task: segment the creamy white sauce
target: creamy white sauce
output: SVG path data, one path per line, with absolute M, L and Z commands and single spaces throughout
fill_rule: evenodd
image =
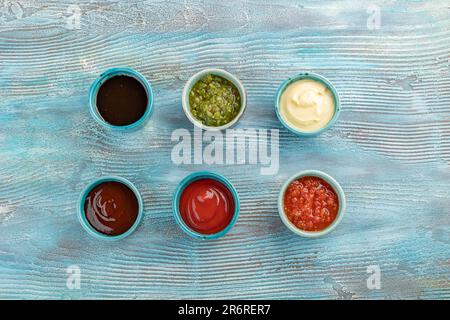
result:
M 335 112 L 335 104 L 332 92 L 321 82 L 309 79 L 303 79 L 292 83 L 285 89 L 280 98 L 279 105 L 279 111 L 283 119 L 291 126 L 301 131 L 307 132 L 311 132 L 319 130 L 326 126 L 331 120 Z

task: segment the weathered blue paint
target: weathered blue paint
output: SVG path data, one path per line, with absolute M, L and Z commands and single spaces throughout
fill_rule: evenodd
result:
M 0 3 L 0 298 L 293 298 L 342 299 L 395 298 L 412 299 L 450 298 L 450 61 L 450 11 L 447 1 L 257 1 L 217 1 L 127 2 L 77 1 L 81 12 L 80 29 L 68 30 L 70 0 L 47 5 L 37 0 Z M 173 165 L 170 156 L 172 131 L 176 128 L 193 129 L 181 109 L 181 94 L 185 81 L 196 72 L 211 66 L 231 71 L 245 84 L 248 108 L 236 128 L 276 128 L 280 130 L 280 173 L 275 176 L 261 176 L 255 165 Z M 201 170 L 220 172 L 234 184 L 241 198 L 241 213 L 235 226 L 225 237 L 211 241 L 198 241 L 182 233 L 172 217 L 171 197 L 178 183 L 189 173 Z M 295 172 L 314 168 L 328 173 L 339 181 L 347 196 L 347 213 L 340 226 L 325 238 L 302 239 L 285 228 L 277 213 L 277 194 L 282 183 Z M 141 192 L 145 208 L 144 220 L 133 235 L 113 244 L 92 239 L 80 226 L 76 216 L 78 195 L 88 182 L 104 175 L 118 175 L 131 180 Z M 91 119 L 87 102 L 89 86 L 104 69 L 125 65 L 141 72 L 153 85 L 154 113 L 144 128 L 134 132 L 111 132 Z M 315 138 L 299 138 L 285 129 L 275 116 L 273 101 L 278 86 L 285 78 L 304 70 L 322 74 L 334 84 L 341 95 L 342 113 L 334 126 Z M 81 290 L 68 290 L 66 267 L 76 264 L 82 269 Z M 369 290 L 366 285 L 369 265 L 381 266 L 381 290 Z M 373 4 L 380 6 L 381 29 L 367 29 L 368 7 Z

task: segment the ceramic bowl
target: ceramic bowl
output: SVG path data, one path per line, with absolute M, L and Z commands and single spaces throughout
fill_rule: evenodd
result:
M 238 194 L 236 190 L 229 180 L 220 174 L 206 171 L 194 172 L 183 179 L 179 184 L 174 193 L 172 204 L 173 212 L 176 221 L 178 225 L 184 232 L 193 237 L 199 239 L 216 239 L 226 234 L 235 224 L 238 218 L 240 210 L 240 204 Z M 235 206 L 233 217 L 227 227 L 217 233 L 211 234 L 202 234 L 193 230 L 184 222 L 179 209 L 179 203 L 181 195 L 185 188 L 193 182 L 201 179 L 212 179 L 218 181 L 227 187 L 232 194 Z
M 190 78 L 187 82 L 184 88 L 182 95 L 182 107 L 185 114 L 190 121 L 192 123 L 196 126 L 205 130 L 217 131 L 226 129 L 231 127 L 236 124 L 243 114 L 246 108 L 246 94 L 245 89 L 243 85 L 239 79 L 230 73 L 224 70 L 220 69 L 206 69 L 197 73 Z M 209 74 L 220 76 L 228 80 L 234 84 L 238 90 L 241 97 L 241 107 L 237 116 L 233 120 L 226 124 L 218 127 L 204 125 L 204 124 L 193 116 L 190 109 L 189 99 L 189 95 L 192 88 L 198 80 Z
M 280 122 L 290 131 L 300 136 L 308 137 L 318 135 L 331 127 L 337 120 L 339 116 L 341 108 L 339 95 L 336 89 L 329 80 L 322 76 L 318 74 L 307 72 L 303 72 L 291 78 L 289 78 L 282 83 L 278 89 L 275 100 L 275 108 L 276 114 Z M 326 126 L 315 131 L 302 131 L 287 122 L 282 116 L 280 112 L 280 108 L 279 103 L 281 96 L 285 89 L 291 84 L 299 80 L 303 80 L 308 79 L 312 80 L 317 81 L 323 84 L 329 89 L 332 94 L 334 98 L 335 107 L 335 111 L 333 116 Z
M 106 176 L 101 178 L 100 178 L 93 181 L 87 185 L 80 195 L 78 203 L 78 217 L 79 221 L 82 226 L 89 234 L 97 239 L 102 240 L 111 241 L 120 240 L 132 234 L 136 229 L 141 222 L 143 218 L 143 200 L 138 190 L 131 182 L 124 178 L 113 176 Z M 125 232 L 121 234 L 112 236 L 100 232 L 93 228 L 87 219 L 85 213 L 84 207 L 86 199 L 90 191 L 98 185 L 105 182 L 109 182 L 113 181 L 121 183 L 125 185 L 133 191 L 138 201 L 139 208 L 137 217 L 133 225 Z
M 98 123 L 107 128 L 117 130 L 131 130 L 136 129 L 144 125 L 151 115 L 153 110 L 153 93 L 150 84 L 144 76 L 138 72 L 130 68 L 122 67 L 117 68 L 111 68 L 102 73 L 93 83 L 90 88 L 89 95 L 89 102 L 90 112 L 92 116 Z M 113 125 L 104 120 L 98 110 L 96 103 L 98 91 L 102 84 L 107 80 L 115 76 L 118 76 L 123 75 L 133 77 L 141 83 L 146 91 L 148 99 L 147 107 L 145 112 L 140 119 L 135 122 L 128 125 L 122 126 Z
M 323 172 L 316 170 L 304 170 L 306 171 L 301 171 L 291 176 L 283 185 L 280 190 L 278 200 L 278 211 L 281 219 L 287 228 L 296 234 L 304 237 L 311 238 L 315 238 L 323 236 L 327 234 L 336 228 L 341 221 L 344 215 L 346 208 L 346 200 L 344 192 L 342 188 L 336 180 L 327 174 Z M 326 228 L 320 231 L 306 231 L 298 228 L 289 220 L 284 211 L 284 195 L 288 186 L 294 181 L 300 178 L 306 176 L 312 176 L 320 178 L 327 182 L 335 191 L 338 197 L 339 205 L 339 209 L 336 217 L 334 221 Z

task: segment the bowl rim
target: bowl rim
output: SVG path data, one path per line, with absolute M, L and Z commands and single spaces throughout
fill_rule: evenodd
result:
M 115 241 L 120 240 L 132 234 L 137 228 L 140 224 L 144 216 L 143 212 L 144 206 L 142 197 L 140 193 L 133 183 L 126 179 L 118 176 L 104 176 L 94 180 L 87 184 L 80 194 L 78 202 L 78 219 L 83 228 L 92 236 L 98 239 L 108 241 Z M 102 233 L 93 228 L 91 224 L 87 220 L 84 209 L 85 200 L 90 191 L 98 185 L 104 182 L 110 182 L 110 181 L 122 183 L 131 189 L 137 198 L 139 207 L 138 214 L 134 223 L 128 230 L 121 234 L 113 236 Z
M 153 102 L 154 98 L 151 86 L 147 79 L 139 72 L 129 67 L 114 67 L 105 70 L 95 79 L 90 88 L 89 93 L 89 107 L 91 115 L 96 121 L 98 123 L 107 128 L 115 130 L 129 130 L 137 128 L 143 125 L 150 117 L 153 111 Z M 134 78 L 140 82 L 146 91 L 148 100 L 146 110 L 142 116 L 136 122 L 123 126 L 114 125 L 109 123 L 105 120 L 103 118 L 99 112 L 96 103 L 97 95 L 100 87 L 104 82 L 113 77 L 120 75 L 126 75 Z
M 192 76 L 188 80 L 185 85 L 182 94 L 182 108 L 186 116 L 192 124 L 202 129 L 209 131 L 218 131 L 227 129 L 235 125 L 240 119 L 244 113 L 247 106 L 246 92 L 243 84 L 236 76 L 225 70 L 217 68 L 206 68 L 196 73 Z M 236 87 L 238 89 L 241 96 L 241 108 L 239 112 L 234 119 L 226 124 L 217 127 L 204 125 L 204 124 L 193 116 L 190 110 L 189 99 L 189 94 L 191 89 L 200 78 L 208 74 L 212 74 L 215 75 L 220 76 L 232 82 Z
M 338 92 L 334 85 L 325 77 L 319 74 L 311 72 L 300 72 L 300 73 L 283 81 L 278 88 L 275 98 L 275 111 L 277 116 L 279 120 L 283 125 L 286 128 L 293 133 L 300 136 L 309 137 L 316 136 L 333 126 L 339 117 L 341 110 L 341 106 L 340 97 Z M 282 94 L 287 87 L 291 84 L 295 82 L 304 79 L 309 79 L 317 81 L 323 84 L 332 92 L 335 104 L 335 111 L 332 118 L 324 127 L 314 131 L 303 131 L 296 128 L 290 125 L 282 116 L 279 109 L 280 109 L 279 102 Z
M 346 199 L 344 191 L 338 182 L 332 177 L 324 172 L 317 170 L 302 170 L 289 177 L 284 183 L 280 189 L 278 200 L 278 210 L 280 218 L 287 228 L 299 236 L 310 238 L 315 238 L 324 236 L 334 230 L 340 223 L 346 211 Z M 283 204 L 284 200 L 284 196 L 287 188 L 293 181 L 306 176 L 312 176 L 320 178 L 326 181 L 335 191 L 338 197 L 339 203 L 339 211 L 334 221 L 326 228 L 320 231 L 306 231 L 300 229 L 290 222 L 285 213 Z
M 189 174 L 181 180 L 174 192 L 172 200 L 172 209 L 174 217 L 179 227 L 187 234 L 197 239 L 208 240 L 220 238 L 230 231 L 238 219 L 240 212 L 240 205 L 239 196 L 233 184 L 224 176 L 218 173 L 207 171 L 201 171 L 195 172 Z M 210 234 L 203 234 L 195 231 L 188 227 L 182 218 L 179 208 L 179 201 L 182 193 L 188 185 L 200 179 L 213 179 L 225 185 L 232 194 L 235 205 L 233 216 L 229 224 L 222 230 L 216 233 Z

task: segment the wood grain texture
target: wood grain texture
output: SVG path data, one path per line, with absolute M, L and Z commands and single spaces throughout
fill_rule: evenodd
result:
M 80 29 L 67 30 L 69 1 L 22 1 L 0 1 L 0 298 L 168 298 L 387 299 L 391 298 L 414 299 L 450 298 L 450 8 L 448 1 L 225 1 L 134 1 L 76 1 L 81 11 Z M 208 67 L 221 67 L 239 76 L 248 91 L 248 108 L 237 128 L 280 128 L 280 173 L 275 176 L 260 176 L 258 166 L 173 165 L 170 159 L 172 131 L 178 127 L 193 130 L 181 109 L 181 92 L 185 81 L 195 72 Z M 234 183 L 241 197 L 241 217 L 230 233 L 217 241 L 203 242 L 188 238 L 176 225 L 171 213 L 171 196 L 178 182 L 190 172 L 205 169 L 221 172 Z M 348 199 L 348 211 L 341 225 L 329 237 L 313 240 L 299 238 L 285 228 L 277 215 L 276 202 L 279 187 L 288 176 L 302 169 L 322 169 L 341 182 Z M 113 245 L 90 238 L 76 220 L 76 202 L 82 188 L 93 179 L 110 173 L 133 180 L 144 196 L 145 218 L 135 234 Z M 150 121 L 143 129 L 132 133 L 112 133 L 96 125 L 88 113 L 87 89 L 100 72 L 112 66 L 128 66 L 139 70 L 150 80 L 155 94 L 155 110 Z M 318 72 L 329 78 L 340 92 L 343 106 L 341 117 L 334 127 L 316 138 L 301 139 L 283 130 L 274 113 L 274 93 L 282 80 L 303 70 Z M 77 264 L 82 270 L 81 290 L 69 290 L 66 286 L 66 267 Z M 370 291 L 366 285 L 368 265 L 380 265 L 382 273 L 382 289 Z M 367 29 L 368 7 L 375 3 L 381 10 L 381 29 Z

